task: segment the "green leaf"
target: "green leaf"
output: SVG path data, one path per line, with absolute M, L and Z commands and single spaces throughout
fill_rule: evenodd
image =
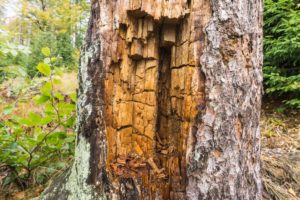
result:
M 20 118 L 18 121 L 20 124 L 28 126 L 34 126 L 34 124 L 30 119 L 26 118 Z
M 40 92 L 45 96 L 51 97 L 51 94 L 52 86 L 50 82 L 47 82 L 41 87 Z
M 45 125 L 51 122 L 52 121 L 53 121 L 52 117 L 48 115 L 48 116 L 43 117 L 40 122 L 41 125 Z
M 36 102 L 35 103 L 39 105 L 44 103 L 48 101 L 50 98 L 49 96 L 42 95 L 38 95 L 36 96 L 32 99 Z
M 51 57 L 51 62 L 56 62 L 57 60 L 57 58 L 55 57 Z
M 55 75 L 60 76 L 58 77 L 62 77 L 63 73 L 63 70 L 62 69 L 57 67 L 56 69 L 55 67 Z
M 39 114 L 32 112 L 30 112 L 28 116 L 29 120 L 31 120 L 32 124 L 37 125 L 40 123 L 41 117 Z
M 70 117 L 64 124 L 63 122 L 63 126 L 66 128 L 72 128 L 75 124 L 76 118 L 74 117 Z
M 73 102 L 76 102 L 77 97 L 76 93 L 72 93 L 68 95 L 70 96 L 70 97 Z
M 51 72 L 51 70 L 50 66 L 44 63 L 39 63 L 37 67 L 38 71 L 46 76 L 50 76 Z
M 38 142 L 42 141 L 42 140 L 46 135 L 46 133 L 40 133 L 39 135 L 38 133 L 37 140 L 38 141 L 40 141 Z
M 3 110 L 3 114 L 6 115 L 11 114 L 13 110 L 13 106 L 9 105 L 11 106 L 6 106 Z
M 48 57 L 49 55 L 50 57 L 51 52 L 49 48 L 48 47 L 44 47 L 44 49 L 43 47 L 41 51 L 43 55 Z
M 76 108 L 75 104 L 65 103 L 61 102 L 59 103 L 58 104 L 58 109 L 59 109 L 61 114 L 64 115 L 69 115 L 70 113 L 75 111 L 76 109 Z
M 26 118 L 22 118 L 18 119 L 18 121 L 20 124 L 21 125 L 31 126 L 35 126 L 39 124 L 41 120 L 41 116 L 38 114 L 33 112 L 29 112 L 28 117 Z
M 59 101 L 60 101 L 64 100 L 64 96 L 59 92 L 55 92 L 54 95 Z
M 35 127 L 34 130 L 34 134 L 40 134 L 42 132 L 42 128 L 40 127 Z M 42 121 L 42 120 L 43 119 L 39 120 Z M 42 125 L 42 124 L 41 123 L 41 125 Z
M 13 178 L 11 176 L 7 176 L 6 178 L 5 176 L 3 183 L 2 184 L 3 186 L 7 186 L 13 182 Z
M 58 85 L 62 83 L 62 81 L 60 79 L 54 78 L 53 81 L 54 84 Z
M 18 146 L 18 143 L 14 142 L 10 144 L 9 148 L 12 150 L 16 150 Z
M 67 136 L 69 137 L 65 138 L 65 142 L 70 143 L 74 142 L 75 140 L 75 136 Z
M 47 143 L 55 145 L 57 145 L 60 143 L 63 143 L 64 140 L 67 136 L 65 132 L 55 132 L 51 134 L 47 137 L 46 141 L 47 139 Z M 57 149 L 58 146 L 56 146 Z
M 45 105 L 45 113 L 50 114 L 54 114 L 55 113 L 55 109 L 53 108 L 52 104 L 48 103 Z

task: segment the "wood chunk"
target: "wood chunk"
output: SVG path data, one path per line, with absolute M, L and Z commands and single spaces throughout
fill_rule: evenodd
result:
M 142 31 L 142 35 L 141 38 L 144 39 L 142 40 L 146 42 L 147 41 L 148 33 L 148 22 L 147 18 L 145 18 L 143 20 Z
M 145 113 L 144 124 L 148 124 L 148 120 L 150 122 L 154 122 L 155 114 L 155 112 L 156 108 L 152 106 L 145 105 L 144 110 Z
M 191 43 L 190 42 L 188 49 L 188 64 L 194 66 L 196 66 L 197 61 L 196 57 L 201 53 L 201 49 L 200 48 L 198 53 L 198 51 L 199 45 L 201 48 L 201 43 L 200 45 L 199 41 Z
M 141 168 L 147 167 L 145 166 L 147 165 L 139 160 L 130 160 L 128 164 L 131 169 L 134 168 L 132 169 Z
M 117 141 L 117 154 L 121 156 L 125 156 L 126 157 L 131 150 L 132 134 L 132 128 L 130 127 L 125 127 L 127 128 L 122 128 L 122 129 L 118 131 L 119 139 Z
M 121 37 L 118 41 L 117 52 L 115 55 L 116 55 L 116 57 L 115 59 L 113 55 L 113 59 L 115 62 L 119 62 L 122 58 L 124 53 L 127 49 L 125 40 L 124 41 Z
M 157 68 L 158 66 L 158 61 L 156 60 L 147 60 L 146 63 L 146 69 L 153 68 Z
M 134 149 L 136 153 L 140 156 L 143 156 L 144 152 L 143 151 L 136 141 L 134 143 Z
M 109 126 L 107 126 L 107 136 L 108 146 L 111 147 L 110 151 L 108 153 L 108 159 L 111 160 L 116 153 L 117 144 L 116 141 L 116 135 L 117 137 L 116 131 L 113 127 Z
M 138 19 L 138 33 L 137 37 L 139 38 L 143 38 L 143 30 L 144 32 L 143 27 L 143 19 Z
M 176 55 L 175 62 L 176 67 L 181 67 L 189 64 L 189 42 L 186 42 L 182 44 L 181 45 L 176 47 Z M 191 49 L 192 51 L 194 50 L 192 49 Z
M 145 90 L 155 90 L 157 83 L 157 69 L 155 68 L 149 68 L 151 69 L 147 69 L 145 75 L 146 73 L 145 78 Z
M 176 27 L 175 25 L 165 24 L 163 26 L 161 40 L 161 46 L 171 46 L 175 44 L 176 40 Z
M 154 1 L 152 4 L 151 11 L 149 12 L 151 12 L 154 19 L 154 20 L 158 21 L 161 20 L 162 16 L 163 8 L 164 10 L 163 5 L 161 0 L 157 1 Z
M 152 59 L 158 59 L 158 47 L 157 43 L 158 45 L 157 38 L 155 37 L 152 37 L 148 38 L 147 44 L 146 44 L 144 49 L 146 50 L 144 52 L 145 58 Z
M 156 93 L 153 91 L 144 91 L 133 95 L 133 100 L 138 103 L 145 104 L 149 106 L 155 106 L 156 102 Z
M 118 157 L 117 158 L 117 163 L 120 165 L 124 165 L 125 167 L 126 163 L 126 158 L 124 156 L 120 156 Z
M 145 77 L 145 68 L 146 62 L 143 60 L 139 60 L 141 61 L 137 61 L 136 64 L 136 76 L 142 79 Z
M 196 71 L 196 70 L 197 69 L 192 66 L 188 66 L 184 68 L 185 70 L 185 81 L 184 86 L 185 84 L 185 89 L 184 93 L 187 95 L 193 94 L 192 93 L 192 80 L 193 76 Z
M 176 51 L 177 47 L 174 45 L 173 47 L 172 45 L 171 54 L 171 68 L 177 67 L 176 66 L 176 58 L 175 60 L 176 56 Z
M 185 68 L 187 67 L 181 67 L 183 68 L 179 68 L 178 71 L 180 79 L 179 80 L 179 86 L 181 93 L 184 91 L 185 87 Z
M 130 59 L 131 58 L 134 60 L 141 60 L 143 57 L 143 46 L 141 41 L 137 39 L 133 39 L 133 41 L 131 45 L 130 55 Z
M 131 125 L 132 123 L 132 113 L 133 107 L 132 102 L 123 102 L 118 105 L 120 105 L 119 108 L 120 106 L 118 121 L 118 126 L 119 128 Z
M 188 42 L 190 38 L 191 31 L 190 29 L 191 25 L 189 24 L 191 24 L 190 19 L 184 19 L 184 23 L 181 24 L 180 27 L 182 31 L 181 31 L 179 39 L 179 43 L 181 44 L 185 42 Z
M 147 159 L 147 162 L 154 171 L 156 174 L 162 174 L 164 170 L 162 167 L 160 170 L 154 161 L 152 157 L 151 157 Z
M 152 138 L 153 140 L 155 132 L 154 127 L 152 123 L 150 123 L 149 125 L 148 123 L 148 127 L 147 125 L 145 129 L 145 134 L 148 138 Z
M 160 153 L 164 155 L 166 155 L 170 152 L 167 150 L 161 150 Z
M 128 11 L 135 10 L 140 10 L 141 8 L 141 0 L 130 0 L 130 9 L 129 7 Z
M 180 66 L 188 65 L 189 63 L 189 58 L 188 60 L 189 52 L 188 54 L 189 50 L 189 42 L 186 42 L 182 44 L 182 48 L 181 50 L 182 54 L 181 55 L 182 57 Z
M 134 120 L 134 122 L 133 126 L 135 130 L 138 134 L 140 134 L 144 133 L 145 128 L 144 125 L 144 120 L 141 114 L 137 115 L 136 113 Z
M 154 31 L 154 23 L 152 18 L 149 17 L 145 18 L 145 19 L 147 23 L 146 22 L 147 26 L 147 30 L 148 34 Z
M 121 37 L 118 37 L 116 34 L 116 38 L 119 38 L 112 41 L 114 42 L 111 43 L 111 60 L 112 64 L 118 63 L 119 59 L 120 58 L 118 53 L 112 53 L 113 52 L 118 52 L 118 45 L 120 44 L 121 47 L 121 42 L 117 40 Z
M 167 21 L 170 23 L 178 23 L 179 19 L 185 15 L 189 13 L 189 12 L 187 9 L 187 5 L 185 1 L 179 0 L 175 0 L 171 1 L 163 1 L 162 7 L 163 5 L 163 10 L 162 15 L 165 19 Z
M 143 10 L 141 9 L 142 3 L 142 1 L 140 0 L 130 0 L 130 7 L 127 11 L 127 13 L 131 16 L 138 18 L 140 18 L 147 15 L 147 13 Z
M 176 112 L 177 104 L 177 98 L 176 97 L 172 97 L 171 100 L 171 108 L 173 112 Z
M 146 91 L 148 92 L 144 92 L 144 94 L 145 104 L 153 106 L 155 106 L 156 102 L 156 93 L 153 91 Z
M 130 17 L 132 18 L 129 18 L 127 31 L 126 36 L 126 41 L 127 43 L 131 43 L 134 37 L 135 38 L 136 38 L 138 34 L 138 20 L 134 18 Z
M 175 52 L 176 54 L 174 59 L 175 61 L 175 67 L 180 67 L 182 62 L 182 52 L 183 54 L 182 50 L 182 46 L 180 45 L 181 46 L 176 46 L 176 51 Z
M 193 102 L 191 101 L 193 101 L 192 96 L 188 95 L 189 96 L 185 96 L 184 100 L 183 111 L 183 115 L 184 119 L 188 120 L 189 121 L 193 119 L 193 115 L 192 117 L 191 114 L 192 109 L 194 109 L 196 108 L 193 108 Z
M 121 63 L 120 70 L 120 74 L 119 79 L 122 80 L 122 81 L 130 84 L 131 80 L 131 74 L 133 70 L 134 69 L 130 66 L 133 64 L 131 60 L 131 58 L 130 60 L 126 54 L 124 54 L 123 58 L 123 62 Z
M 135 94 L 140 93 L 142 93 L 144 90 L 144 84 L 145 80 L 144 82 L 145 76 L 145 61 L 143 60 L 141 60 L 136 62 L 136 67 L 134 79 L 134 92 Z
M 171 89 L 172 87 L 171 95 L 173 96 L 180 97 L 181 91 L 182 90 L 184 89 L 184 68 L 173 68 L 171 72 Z
M 134 103 L 143 104 L 142 109 L 144 108 L 145 100 L 145 96 L 144 91 L 133 95 L 133 97 Z M 140 104 L 137 109 L 134 110 L 137 110 L 137 113 L 141 112 L 140 113 L 144 112 L 142 111 L 144 110 L 140 110 L 141 108 Z

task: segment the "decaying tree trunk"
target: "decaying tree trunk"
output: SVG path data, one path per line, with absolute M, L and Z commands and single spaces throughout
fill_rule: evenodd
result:
M 262 84 L 262 0 L 109 0 L 93 0 L 90 24 L 80 62 L 79 77 L 79 86 L 77 109 L 78 113 L 77 130 L 78 134 L 75 160 L 73 166 L 57 180 L 55 180 L 43 194 L 40 199 L 114 199 L 171 200 L 190 199 L 260 199 L 261 193 L 260 162 L 260 135 L 259 124 Z

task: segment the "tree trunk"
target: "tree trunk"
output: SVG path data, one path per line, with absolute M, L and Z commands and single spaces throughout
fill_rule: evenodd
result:
M 113 0 L 109 1 L 93 0 L 92 11 L 88 32 L 80 61 L 77 112 L 77 144 L 74 164 L 66 173 L 52 183 L 42 195 L 40 199 L 150 199 L 166 200 L 195 199 L 261 199 L 260 154 L 260 134 L 259 125 L 262 85 L 262 2 L 258 0 L 198 0 L 172 0 L 167 1 L 149 0 Z

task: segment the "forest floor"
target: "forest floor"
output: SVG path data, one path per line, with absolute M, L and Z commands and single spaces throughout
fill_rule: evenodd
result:
M 295 111 L 275 112 L 274 106 L 264 105 L 262 112 L 261 124 L 262 140 L 262 167 L 264 187 L 264 199 L 289 200 L 300 200 L 300 113 Z M 44 190 L 44 185 L 35 185 L 30 187 L 26 190 L 22 191 L 15 187 L 2 187 L 2 182 L 6 175 L 4 170 L 2 173 L 0 169 L 0 200 L 12 199 L 16 200 L 27 199 L 32 199 L 28 196 L 37 196 Z M 0 105 L 0 114 L 2 108 L 7 104 L 11 103 L 15 100 L 10 92 L 12 86 L 21 85 L 24 83 L 18 83 L 18 80 L 14 80 L 0 85 L 0 93 L 2 97 L 2 101 Z M 63 83 L 59 89 L 66 93 L 75 91 L 76 87 L 76 73 L 65 73 L 62 79 Z M 22 115 L 26 115 L 27 109 L 29 107 L 34 107 L 30 101 L 29 102 L 19 104 L 15 114 Z M 35 96 L 35 90 L 39 87 L 30 87 L 26 93 L 27 96 Z M 10 197 L 6 199 L 1 195 L 8 192 Z M 0 162 L 0 166 L 5 164 Z
M 265 191 L 264 196 L 265 199 L 287 200 L 300 200 L 300 113 L 294 112 L 293 111 L 282 113 L 275 112 L 274 109 L 269 109 L 267 105 L 264 105 L 262 112 L 261 124 L 262 142 L 262 156 L 261 154 L 262 163 L 263 179 Z

